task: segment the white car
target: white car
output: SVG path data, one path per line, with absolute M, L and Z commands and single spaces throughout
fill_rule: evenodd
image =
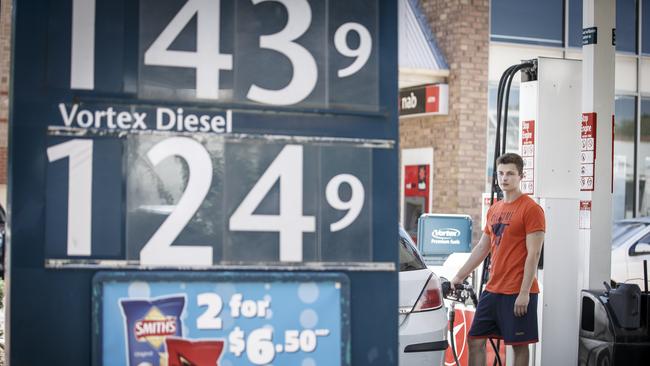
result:
M 611 278 L 617 282 L 636 283 L 643 291 L 643 260 L 650 262 L 650 217 L 639 218 L 616 221 L 612 229 L 611 274 Z
M 443 365 L 446 350 L 448 346 L 447 338 L 448 328 L 447 311 L 443 301 L 440 280 L 425 264 L 423 259 L 408 235 L 401 227 L 399 233 L 399 251 L 400 261 L 399 284 L 399 364 L 411 366 L 426 365 L 426 366 Z

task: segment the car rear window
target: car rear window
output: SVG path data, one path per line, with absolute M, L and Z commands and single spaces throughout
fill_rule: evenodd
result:
M 612 229 L 612 249 L 616 248 L 623 244 L 628 239 L 641 230 L 645 228 L 646 225 L 642 223 L 625 223 L 621 222 L 619 223 L 615 223 Z
M 400 260 L 400 271 L 405 271 L 418 270 L 426 268 L 425 264 L 414 246 L 402 236 L 400 236 L 399 241 L 399 246 L 400 250 L 399 254 Z

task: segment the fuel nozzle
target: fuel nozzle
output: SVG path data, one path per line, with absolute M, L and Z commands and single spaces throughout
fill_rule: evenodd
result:
M 461 303 L 465 304 L 469 298 L 472 302 L 476 306 L 478 302 L 476 295 L 472 286 L 466 281 L 461 284 L 456 284 L 453 289 L 450 281 L 443 277 L 441 278 L 442 284 L 441 284 L 443 296 L 444 298 L 449 300 L 453 303 Z
M 451 348 L 455 363 L 458 366 L 460 365 L 457 355 L 455 341 L 456 337 L 454 332 L 455 316 L 455 307 L 457 303 L 465 304 L 469 297 L 471 299 L 475 306 L 477 306 L 477 299 L 473 288 L 466 280 L 461 284 L 454 285 L 453 287 L 450 281 L 443 277 L 440 277 L 441 283 L 442 294 L 444 298 L 450 300 L 451 302 L 448 315 L 449 323 L 449 336 Z

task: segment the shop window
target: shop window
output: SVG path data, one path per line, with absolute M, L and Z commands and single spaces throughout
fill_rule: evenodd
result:
M 486 170 L 487 174 L 486 181 L 486 192 L 490 192 L 490 188 L 493 166 L 496 128 L 497 106 L 497 92 L 498 84 L 489 84 L 488 119 L 487 144 L 487 163 Z M 519 88 L 513 85 L 510 91 L 510 97 L 508 107 L 507 140 L 507 152 L 518 152 L 519 144 Z
M 582 36 L 583 0 L 569 0 L 568 18 L 569 22 L 568 31 L 568 42 L 570 47 L 582 47 Z
M 637 53 L 637 0 L 616 0 L 616 47 L 617 51 Z M 581 36 L 583 27 L 582 23 L 583 13 L 583 0 L 569 0 L 568 19 L 569 17 L 568 42 L 570 47 L 582 47 L 582 40 Z M 643 0 L 643 24 L 650 24 L 650 9 L 650 0 Z M 650 52 L 650 37 L 650 27 L 648 27 L 648 32 L 644 31 L 643 46 L 644 52 Z M 649 16 L 646 22 L 646 14 Z
M 640 138 L 637 151 L 638 161 L 639 196 L 639 216 L 650 216 L 650 98 L 642 98 L 641 105 Z
M 491 40 L 497 41 L 554 46 L 563 47 L 563 10 L 564 4 L 563 0 L 491 0 Z
M 637 53 L 637 0 L 616 0 L 616 50 L 619 51 Z
M 642 0 L 641 16 L 641 20 L 642 28 L 641 26 L 642 36 L 642 53 L 646 54 L 646 55 L 650 54 L 650 0 Z
M 636 98 L 631 96 L 617 96 L 615 103 L 615 133 L 614 150 L 613 185 L 612 216 L 614 220 L 634 217 L 634 194 L 635 190 L 634 179 L 635 126 L 635 112 Z M 606 119 L 605 121 L 597 121 L 600 123 L 607 123 Z

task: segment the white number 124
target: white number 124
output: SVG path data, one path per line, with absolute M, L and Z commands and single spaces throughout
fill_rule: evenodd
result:
M 302 249 L 303 233 L 316 231 L 316 217 L 303 215 L 303 147 L 299 145 L 286 145 L 251 189 L 229 219 L 229 231 L 275 232 L 279 233 L 280 262 L 298 262 L 303 260 Z M 188 167 L 189 173 L 188 183 L 181 197 L 170 214 L 143 247 L 140 253 L 140 263 L 144 265 L 188 265 L 207 266 L 212 264 L 212 248 L 209 244 L 173 246 L 175 240 L 192 218 L 206 197 L 211 185 L 213 168 L 209 153 L 199 142 L 187 137 L 172 137 L 159 142 L 148 151 L 147 156 L 154 166 L 166 159 L 175 156 L 184 160 Z M 69 141 L 49 147 L 47 153 L 50 162 L 69 157 L 68 223 L 67 254 L 71 256 L 91 256 L 92 172 L 93 142 L 88 139 L 74 139 Z M 360 214 L 365 200 L 365 192 L 362 182 L 353 174 L 340 174 L 333 177 L 326 186 L 326 201 L 336 210 L 347 211 L 343 217 L 329 226 L 330 232 L 337 232 L 350 226 Z M 262 215 L 253 213 L 278 180 L 280 188 L 280 207 L 278 215 Z M 340 199 L 339 190 L 344 183 L 350 187 L 351 194 L 347 202 Z

